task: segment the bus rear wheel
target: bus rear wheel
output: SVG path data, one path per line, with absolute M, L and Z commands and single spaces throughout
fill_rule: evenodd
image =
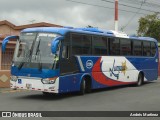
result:
M 136 85 L 137 86 L 141 86 L 143 83 L 143 74 L 141 73 L 139 73 L 138 78 Z

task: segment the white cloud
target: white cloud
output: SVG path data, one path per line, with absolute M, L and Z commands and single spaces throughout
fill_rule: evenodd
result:
M 31 20 L 35 20 L 35 22 L 50 22 L 50 23 L 62 25 L 67 26 L 80 27 L 84 27 L 89 25 L 101 28 L 102 29 L 114 29 L 114 10 L 101 8 L 99 7 L 85 5 L 76 3 L 68 2 L 65 0 L 13 0 L 0 0 L 0 20 L 8 20 L 13 23 L 17 25 L 26 24 L 30 23 Z M 122 12 L 121 10 L 119 17 L 119 28 L 125 25 L 128 21 L 134 14 L 132 13 Z M 131 34 L 132 33 L 136 33 L 136 32 L 138 25 L 138 20 L 140 16 L 141 15 L 137 15 L 130 23 L 127 27 L 126 29 L 127 33 Z M 86 2 L 99 5 L 113 7 L 115 6 L 110 4 L 100 1 L 102 0 L 83 0 L 83 2 Z

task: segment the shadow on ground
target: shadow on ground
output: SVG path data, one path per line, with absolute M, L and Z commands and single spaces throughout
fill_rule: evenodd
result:
M 39 100 L 58 100 L 65 99 L 73 97 L 81 97 L 90 95 L 94 95 L 95 93 L 95 95 L 100 94 L 105 92 L 109 92 L 120 89 L 127 89 L 129 87 L 135 87 L 136 90 L 136 86 L 134 85 L 123 85 L 125 86 L 120 86 L 105 88 L 93 90 L 92 91 L 91 93 L 87 93 L 83 95 L 79 95 L 79 93 L 77 92 L 70 93 L 60 94 L 55 94 L 43 95 L 43 93 L 39 92 L 38 93 L 34 91 L 33 94 L 27 95 L 18 96 L 18 98 L 16 95 L 15 99 L 26 99 L 24 100 L 29 99 L 30 99 L 34 100 L 32 99 Z M 147 86 L 151 84 L 156 84 L 156 82 L 147 82 L 146 84 L 145 82 L 143 86 L 140 87 L 144 87 Z M 33 91 L 29 92 L 32 93 L 32 92 Z

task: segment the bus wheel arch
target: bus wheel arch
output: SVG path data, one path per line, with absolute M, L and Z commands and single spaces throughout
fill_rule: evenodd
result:
M 92 88 L 92 79 L 90 75 L 86 74 L 82 76 L 80 84 L 80 94 L 82 95 L 86 93 L 90 93 Z
M 136 86 L 140 86 L 143 85 L 144 81 L 144 72 L 142 71 L 140 71 L 138 75 L 137 80 Z

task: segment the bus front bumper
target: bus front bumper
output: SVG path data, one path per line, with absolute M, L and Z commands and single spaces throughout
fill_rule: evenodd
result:
M 22 77 L 18 77 L 17 81 L 15 81 L 11 80 L 10 83 L 10 87 L 14 89 L 24 89 L 38 91 L 53 93 L 58 93 L 59 82 L 59 78 L 56 79 L 54 84 L 45 84 L 41 82 L 43 81 L 39 78 L 32 78 Z

